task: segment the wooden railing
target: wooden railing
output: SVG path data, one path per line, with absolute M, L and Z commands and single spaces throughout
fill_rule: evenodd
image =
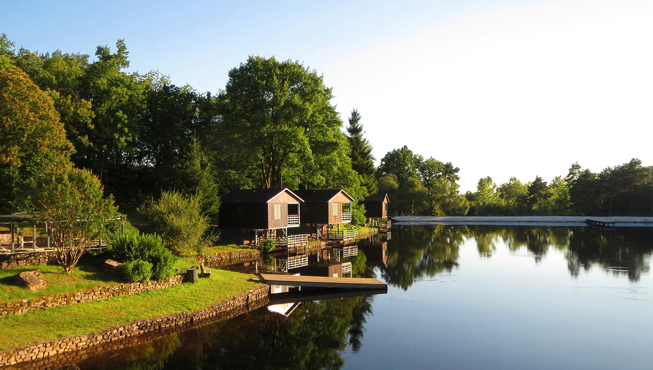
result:
M 300 245 L 307 245 L 308 243 L 308 235 L 306 234 L 300 234 L 296 235 L 290 235 L 285 238 L 280 238 L 277 244 L 280 245 L 289 246 L 287 247 L 292 247 Z
M 351 262 L 346 262 L 342 264 L 342 271 L 343 277 L 345 274 L 349 274 L 351 275 L 353 271 L 352 264 Z
M 289 214 L 288 217 L 288 226 L 299 226 L 300 222 L 300 218 L 298 214 L 294 214 L 294 215 Z
M 354 229 L 350 230 L 344 230 L 340 232 L 335 231 L 333 232 L 329 232 L 329 239 L 347 239 L 354 238 L 354 239 L 358 237 L 358 230 Z
M 278 269 L 283 272 L 288 272 L 288 270 L 306 266 L 308 266 L 308 254 L 296 256 L 291 256 L 286 259 L 278 259 L 277 262 Z
M 352 218 L 352 213 L 350 212 L 344 213 L 343 211 L 342 218 L 342 222 L 351 222 Z

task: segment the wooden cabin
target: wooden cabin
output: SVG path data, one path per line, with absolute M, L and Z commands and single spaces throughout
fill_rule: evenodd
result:
M 352 218 L 354 199 L 343 190 L 305 190 L 294 192 L 305 201 L 301 204 L 302 214 L 302 222 L 306 224 L 308 233 L 315 233 L 316 239 L 320 239 L 320 235 L 328 235 L 329 228 L 336 227 L 340 232 L 340 224 L 351 222 Z
M 242 236 L 246 245 L 248 241 L 258 245 L 259 239 L 266 238 L 276 239 L 278 245 L 281 239 L 287 238 L 287 228 L 300 227 L 300 205 L 304 200 L 288 189 L 248 189 L 232 191 L 222 197 L 219 218 L 219 225 L 222 230 L 230 231 L 228 235 L 234 236 L 234 230 L 242 230 Z
M 387 194 L 383 193 L 375 193 L 365 198 L 363 202 L 366 211 L 365 214 L 366 218 L 373 219 L 388 218 L 388 210 L 389 198 Z

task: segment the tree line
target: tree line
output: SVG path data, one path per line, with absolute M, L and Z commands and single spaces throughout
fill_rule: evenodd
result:
M 26 195 L 27 184 L 35 178 L 43 178 L 52 168 L 67 167 L 86 170 L 89 176 L 97 178 L 122 212 L 131 214 L 148 201 L 159 198 L 163 192 L 177 192 L 182 195 L 199 197 L 203 213 L 215 219 L 219 210 L 220 196 L 232 190 L 245 188 L 344 189 L 358 201 L 375 191 L 389 194 L 391 215 L 651 215 L 653 211 L 653 179 L 651 167 L 644 167 L 638 159 L 594 173 L 574 163 L 568 174 L 547 182 L 539 177 L 524 183 L 515 178 L 499 186 L 489 177 L 480 179 L 476 191 L 462 194 L 459 189 L 459 167 L 414 153 L 406 146 L 387 152 L 376 167 L 371 144 L 364 136 L 361 113 L 354 109 L 345 128 L 332 102 L 332 89 L 325 86 L 321 75 L 298 62 L 252 56 L 229 72 L 227 85 L 216 94 L 198 92 L 190 86 L 178 86 L 155 70 L 144 74 L 127 72 L 129 54 L 124 40 L 118 40 L 114 49 L 98 45 L 93 61 L 89 55 L 57 51 L 41 54 L 22 48 L 17 50 L 4 33 L 0 38 L 0 66 L 3 76 L 0 86 L 3 90 L 0 153 L 0 214 L 28 209 L 25 199 L 35 199 L 34 195 Z M 354 221 L 363 222 L 363 207 L 358 205 L 354 209 Z

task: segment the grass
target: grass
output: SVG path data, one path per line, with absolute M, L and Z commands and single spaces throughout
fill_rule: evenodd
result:
M 147 319 L 200 309 L 241 293 L 259 285 L 251 280 L 252 276 L 228 271 L 215 270 L 209 279 L 201 279 L 195 284 L 186 283 L 165 289 L 153 290 L 139 294 L 113 298 L 108 300 L 84 303 L 31 312 L 24 315 L 0 317 L 0 350 L 7 350 L 28 344 L 52 340 L 62 337 L 84 335 L 92 332 L 96 333 L 108 327 L 141 319 Z
M 62 267 L 58 266 L 32 266 L 6 270 L 0 270 L 0 302 L 10 302 L 27 298 L 33 298 L 61 293 L 71 292 L 103 285 L 115 285 L 121 283 L 108 273 L 104 272 L 102 267 L 97 264 L 87 262 L 78 264 L 70 274 L 66 274 Z M 37 269 L 41 271 L 41 275 L 46 281 L 48 287 L 35 293 L 30 290 L 16 285 L 14 276 L 23 271 L 35 270 Z

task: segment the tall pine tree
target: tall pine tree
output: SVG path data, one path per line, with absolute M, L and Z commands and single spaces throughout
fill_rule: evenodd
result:
M 376 177 L 376 172 L 374 162 L 374 158 L 371 153 L 372 147 L 368 140 L 363 137 L 363 125 L 360 123 L 361 117 L 357 109 L 353 109 L 349 121 L 349 126 L 347 127 L 348 137 L 351 149 L 350 157 L 352 164 L 352 168 L 360 174 L 363 179 L 363 185 L 367 190 L 370 195 L 378 191 L 378 183 Z

